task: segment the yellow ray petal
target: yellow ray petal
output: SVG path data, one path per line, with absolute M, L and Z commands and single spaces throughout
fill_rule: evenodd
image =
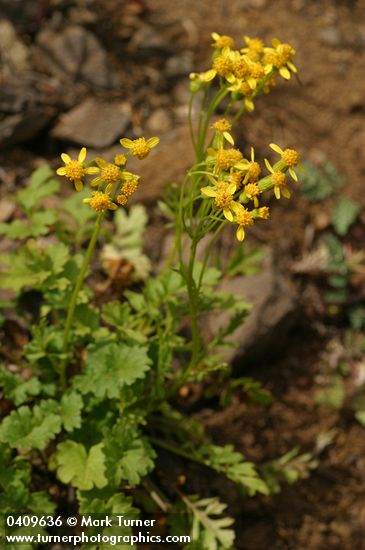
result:
M 132 146 L 133 148 L 133 141 L 127 138 L 122 138 L 120 141 L 121 145 L 125 148 L 130 149 Z
M 82 191 L 83 187 L 83 182 L 80 180 L 76 180 L 74 181 L 75 187 L 75 188 L 78 192 Z
M 280 155 L 284 154 L 283 153 L 283 150 L 277 145 L 273 143 L 272 143 L 268 146 L 271 146 L 269 147 Z
M 285 67 L 281 67 L 279 70 L 280 75 L 285 79 L 288 80 L 291 78 L 290 71 Z
M 292 168 L 289 168 L 289 172 L 294 181 L 298 182 L 298 178 L 295 172 Z
M 78 162 L 83 163 L 85 161 L 86 157 L 87 151 L 85 147 L 83 147 L 80 151 L 79 155 L 78 156 Z
M 61 167 L 56 170 L 56 173 L 61 176 L 65 176 L 66 174 L 66 169 L 65 167 Z
M 243 227 L 241 226 L 239 226 L 236 233 L 236 236 L 239 241 L 243 241 L 245 236 L 245 232 Z
M 232 212 L 228 209 L 224 209 L 223 212 L 224 215 L 227 220 L 231 222 L 233 221 L 233 216 Z
M 65 153 L 62 153 L 61 156 L 62 161 L 66 164 L 70 163 L 71 161 L 71 159 L 69 155 Z
M 279 199 L 280 199 L 280 188 L 278 187 L 274 187 L 274 193 L 276 198 Z
M 85 170 L 86 174 L 93 175 L 98 174 L 100 170 L 98 167 L 87 167 Z
M 160 140 L 158 137 L 153 137 L 147 140 L 147 145 L 151 148 L 153 148 L 157 146 Z
M 274 171 L 269 161 L 268 161 L 265 157 L 264 162 L 266 166 L 266 167 L 270 173 L 274 173 Z
M 217 193 L 217 192 L 214 188 L 207 186 L 209 187 L 205 187 L 201 188 L 201 192 L 206 195 L 210 197 L 216 197 Z

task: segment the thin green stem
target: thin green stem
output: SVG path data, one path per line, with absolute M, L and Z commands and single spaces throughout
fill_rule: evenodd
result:
M 206 464 L 204 460 L 176 446 L 151 436 L 148 437 L 151 443 L 170 452 L 194 462 L 206 466 Z
M 193 125 L 192 115 L 194 98 L 195 98 L 195 94 L 191 93 L 188 108 L 188 120 L 189 126 L 190 138 L 196 155 L 197 150 L 197 146 L 195 138 L 194 130 Z
M 61 384 L 62 388 L 65 389 L 67 385 L 66 377 L 67 357 L 68 348 L 70 333 L 74 316 L 78 295 L 82 286 L 90 262 L 91 256 L 96 244 L 100 232 L 102 220 L 103 220 L 105 213 L 101 212 L 98 216 L 84 259 L 74 288 L 68 308 L 64 331 L 63 344 L 63 350 L 64 358 L 61 363 L 59 371 Z

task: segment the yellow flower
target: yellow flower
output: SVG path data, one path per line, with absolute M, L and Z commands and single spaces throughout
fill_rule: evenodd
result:
M 290 198 L 291 195 L 290 192 L 286 186 L 286 174 L 280 171 L 275 171 L 267 159 L 264 159 L 267 168 L 271 174 L 271 179 L 274 185 L 274 193 L 276 198 L 280 200 L 281 194 L 286 198 Z
M 267 219 L 271 216 L 270 215 L 269 207 L 265 206 L 260 208 L 259 208 L 257 212 L 258 213 L 258 217 L 262 219 Z
M 114 185 L 116 183 L 120 180 L 122 176 L 122 172 L 121 167 L 115 164 L 107 163 L 104 159 L 96 158 L 95 161 L 99 168 L 100 174 L 97 178 L 95 178 L 91 181 L 91 185 L 95 186 L 99 185 L 103 183 L 110 184 Z
M 286 165 L 291 176 L 297 183 L 298 177 L 293 168 L 299 164 L 300 158 L 298 152 L 293 149 L 287 149 L 283 150 L 277 145 L 271 142 L 270 146 L 274 151 L 280 155 L 282 160 Z
M 251 147 L 251 159 L 249 162 L 248 160 L 242 161 L 245 163 L 245 167 L 243 169 L 246 173 L 243 183 L 245 184 L 248 183 L 254 183 L 258 181 L 259 176 L 261 172 L 261 168 L 259 164 L 255 161 L 255 155 L 253 147 Z
M 213 197 L 216 206 L 223 209 L 223 213 L 226 219 L 231 222 L 233 221 L 233 212 L 237 203 L 233 200 L 233 196 L 236 190 L 236 185 L 228 183 L 224 181 L 217 181 L 215 186 L 209 186 L 201 188 L 201 192 L 205 195 L 209 197 Z
M 214 48 L 221 49 L 226 47 L 232 49 L 234 48 L 234 39 L 231 37 L 227 35 L 219 35 L 218 33 L 214 32 L 211 35 L 214 41 L 212 45 Z
M 227 119 L 223 118 L 215 122 L 210 128 L 214 129 L 221 134 L 222 134 L 225 139 L 232 145 L 234 145 L 234 140 L 231 134 L 229 133 L 231 129 L 231 125 L 230 123 Z
M 126 195 L 122 194 L 121 194 L 117 196 L 116 200 L 121 206 L 125 206 L 126 205 L 128 201 L 128 197 Z
M 216 172 L 219 172 L 225 170 L 235 167 L 239 164 L 243 157 L 241 152 L 237 149 L 232 148 L 226 149 L 221 149 L 215 150 L 209 147 L 208 152 L 209 156 L 214 158 Z
M 83 202 L 87 204 L 91 207 L 96 211 L 100 213 L 109 210 L 116 210 L 117 206 L 112 201 L 110 196 L 108 192 L 94 191 L 91 197 L 83 199 Z
M 84 146 L 80 151 L 79 155 L 77 160 L 71 159 L 69 155 L 65 153 L 61 153 L 61 158 L 65 165 L 64 167 L 61 167 L 56 170 L 56 173 L 61 176 L 65 176 L 65 177 L 73 182 L 77 191 L 81 191 L 83 188 L 83 177 L 88 174 L 95 174 L 100 170 L 96 167 L 87 167 L 84 162 L 86 157 L 87 152 Z
M 114 158 L 114 164 L 118 166 L 124 167 L 125 166 L 127 162 L 127 157 L 123 154 L 119 154 L 121 155 L 116 155 Z
M 150 152 L 152 148 L 156 147 L 160 141 L 158 137 L 153 137 L 147 140 L 143 137 L 133 140 L 126 138 L 121 139 L 120 142 L 122 146 L 130 150 L 132 155 L 136 157 L 141 160 L 147 157 Z
M 236 204 L 234 209 L 235 217 L 235 221 L 239 226 L 236 233 L 237 238 L 239 241 L 243 241 L 245 234 L 245 227 L 252 225 L 254 220 L 252 213 L 246 208 L 240 204 Z
M 288 44 L 282 43 L 277 39 L 273 39 L 272 42 L 273 48 L 264 48 L 265 54 L 264 60 L 265 66 L 265 71 L 267 74 L 275 68 L 279 70 L 280 75 L 285 79 L 289 80 L 291 76 L 290 71 L 296 74 L 297 70 L 292 62 L 292 58 L 296 53 L 294 49 Z
M 135 193 L 139 185 L 140 180 L 140 176 L 134 176 L 133 174 L 133 177 L 128 178 L 124 184 L 121 189 L 121 193 L 128 197 Z
M 261 191 L 258 186 L 257 183 L 250 183 L 245 186 L 244 190 L 244 194 L 247 199 L 254 201 L 254 205 L 256 209 L 257 208 L 259 204 L 258 197 L 261 193 Z
M 215 70 L 216 74 L 223 77 L 227 77 L 231 73 L 233 69 L 233 64 L 232 53 L 230 49 L 224 48 L 219 56 L 214 59 L 213 64 L 213 70 Z
M 264 49 L 264 44 L 262 40 L 258 38 L 254 38 L 252 39 L 247 36 L 244 36 L 244 40 L 248 48 L 244 48 L 243 47 L 242 52 L 247 54 L 248 57 L 254 61 L 258 61 L 260 59 L 260 55 L 263 53 Z

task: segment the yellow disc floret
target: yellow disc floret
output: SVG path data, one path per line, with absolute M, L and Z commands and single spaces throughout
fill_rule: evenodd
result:
M 235 210 L 236 217 L 236 221 L 239 225 L 244 226 L 248 226 L 253 224 L 253 218 L 252 214 L 248 211 L 248 209 L 242 206 L 241 208 Z
M 128 201 L 128 197 L 124 194 L 120 193 L 122 194 L 118 195 L 116 199 L 117 203 L 121 205 L 121 206 L 125 206 L 126 205 Z
M 282 154 L 282 159 L 288 167 L 294 167 L 298 165 L 299 163 L 300 157 L 298 153 L 298 152 L 293 149 L 285 149 Z
M 131 151 L 131 154 L 141 160 L 147 157 L 152 149 L 159 144 L 159 138 L 155 137 L 151 138 L 147 140 L 143 137 L 132 140 L 125 138 L 120 140 L 121 145 Z
M 85 170 L 83 166 L 79 161 L 75 160 L 72 160 L 66 165 L 65 170 L 65 176 L 72 181 L 80 180 L 85 174 Z
M 215 203 L 219 208 L 226 209 L 232 204 L 233 199 L 231 194 L 224 189 L 219 189 L 215 198 Z
M 227 170 L 231 168 L 243 158 L 242 154 L 239 150 L 232 148 L 228 149 L 220 149 L 215 153 L 216 166 L 218 170 Z
M 93 191 L 91 198 L 87 198 L 82 201 L 87 204 L 91 207 L 96 211 L 100 213 L 100 212 L 104 212 L 108 210 L 114 210 L 118 207 L 113 203 L 109 194 L 99 191 Z
M 234 40 L 231 36 L 225 35 L 220 35 L 217 33 L 213 32 L 211 36 L 214 40 L 214 42 L 212 45 L 214 48 L 221 49 L 226 47 L 232 49 L 234 48 Z
M 228 132 L 230 131 L 232 127 L 230 122 L 227 119 L 223 118 L 215 122 L 212 126 L 212 128 L 222 133 L 224 132 Z
M 102 168 L 101 173 L 101 177 L 107 184 L 111 183 L 113 184 L 120 180 L 121 176 L 120 168 L 117 165 L 113 164 L 107 164 L 106 166 Z
M 286 182 L 286 177 L 284 173 L 282 172 L 273 172 L 271 176 L 273 182 L 275 186 L 281 188 L 285 186 Z
M 139 183 L 139 178 L 132 178 L 128 180 L 127 180 L 123 186 L 121 190 L 122 193 L 128 197 L 135 193 L 138 187 Z
M 259 164 L 258 163 L 254 161 L 250 161 L 247 166 L 248 166 L 247 173 L 247 180 L 252 183 L 257 181 L 261 172 L 261 168 Z
M 225 77 L 226 76 L 232 71 L 233 65 L 232 61 L 228 55 L 220 54 L 213 62 L 213 67 L 216 72 L 219 76 Z

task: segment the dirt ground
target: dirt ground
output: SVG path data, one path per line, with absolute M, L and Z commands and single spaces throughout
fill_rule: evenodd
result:
M 202 70 L 209 64 L 211 31 L 232 35 L 239 43 L 243 35 L 260 36 L 266 41 L 276 37 L 295 46 L 299 78 L 278 85 L 270 95 L 257 100 L 255 112 L 244 119 L 238 130 L 240 144 L 246 149 L 253 144 L 259 156 L 270 155 L 268 144 L 272 142 L 297 148 L 304 159 L 322 163 L 329 160 L 346 179 L 346 194 L 364 207 L 365 148 L 365 0 L 229 0 L 183 0 L 173 3 L 167 0 L 72 0 L 53 5 L 51 1 L 25 2 L 19 13 L 4 9 L 29 51 L 35 47 L 39 33 L 48 28 L 55 32 L 72 24 L 79 24 L 97 36 L 107 56 L 110 71 L 117 76 L 118 82 L 110 87 L 60 80 L 47 81 L 48 101 L 53 97 L 52 85 L 59 90 L 52 102 L 53 114 L 42 129 L 23 143 L 17 142 L 0 152 L 1 198 L 18 187 L 41 158 L 52 162 L 59 153 L 71 144 L 54 136 L 53 130 L 61 115 L 79 103 L 84 95 L 117 102 L 130 107 L 131 116 L 126 130 L 132 137 L 143 128 L 162 137 L 164 159 L 152 167 L 155 180 L 142 198 L 153 212 L 164 181 L 176 179 L 189 162 L 186 128 L 187 74 L 192 70 Z M 267 407 L 248 404 L 243 396 L 236 397 L 224 412 L 216 404 L 203 399 L 189 411 L 203 421 L 216 443 L 232 443 L 251 460 L 263 464 L 299 446 L 302 452 L 314 452 L 319 465 L 304 479 L 293 485 L 284 484 L 278 495 L 243 500 L 233 487 L 203 476 L 198 467 L 177 463 L 187 474 L 187 490 L 209 496 L 213 490 L 229 503 L 229 511 L 236 518 L 238 550 L 365 550 L 365 429 L 356 422 L 346 404 L 339 412 L 318 404 L 314 397 L 323 379 L 330 378 L 338 347 L 344 355 L 346 321 L 328 317 L 321 301 L 322 286 L 290 272 L 291 266 L 312 249 L 320 215 L 328 213 L 328 204 L 312 205 L 297 191 L 292 202 L 275 204 L 269 227 L 252 232 L 252 242 L 267 242 L 275 251 L 275 261 L 280 269 L 288 272 L 301 297 L 301 321 L 294 326 L 282 351 L 273 358 L 261 359 L 247 368 L 245 374 L 259 380 L 273 395 L 273 404 Z M 360 248 L 365 233 L 360 221 L 349 236 L 351 246 Z M 47 71 L 32 50 L 31 71 L 41 79 Z M 355 374 L 364 357 L 358 355 L 349 362 Z M 160 245 L 154 244 L 151 253 L 157 260 Z M 171 458 L 162 456 L 160 468 Z M 356 298 L 364 304 L 365 293 Z M 325 445 L 322 437 L 331 437 Z

